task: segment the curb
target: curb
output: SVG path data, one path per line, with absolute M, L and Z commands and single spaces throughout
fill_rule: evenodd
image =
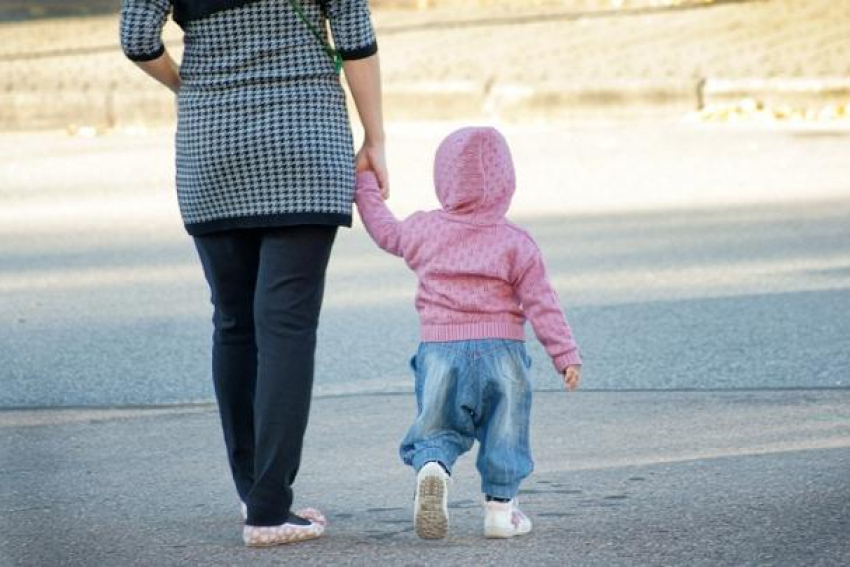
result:
M 654 113 L 681 114 L 695 109 L 698 96 L 696 85 L 687 81 L 652 82 L 634 81 L 601 82 L 593 85 L 561 84 L 543 84 L 531 85 L 515 83 L 483 84 L 472 82 L 387 84 L 384 88 L 385 113 L 389 119 L 443 119 L 448 120 L 474 117 L 497 118 L 509 121 L 578 117 L 602 112 L 608 116 L 625 116 L 649 112 Z
M 604 116 L 609 118 L 642 116 L 679 115 L 708 107 L 727 105 L 748 98 L 769 106 L 814 109 L 850 102 L 850 77 L 801 78 L 761 78 L 652 81 L 601 81 L 593 84 L 555 83 L 522 84 L 518 83 L 480 83 L 472 81 L 460 81 L 417 83 L 389 83 L 384 86 L 385 115 L 391 120 L 447 120 L 479 118 L 513 121 Z M 175 119 L 174 96 L 165 89 L 153 86 L 145 89 L 68 89 L 8 91 L 0 94 L 0 128 L 6 131 L 22 131 L 85 125 L 101 127 L 112 127 L 125 125 L 172 123 Z
M 733 103 L 744 99 L 753 99 L 769 106 L 816 107 L 850 102 L 850 77 L 825 77 L 821 78 L 801 77 L 779 78 L 710 79 L 699 82 L 698 88 L 698 110 L 708 105 Z

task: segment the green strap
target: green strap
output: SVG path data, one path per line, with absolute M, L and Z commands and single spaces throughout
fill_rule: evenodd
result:
M 327 42 L 311 20 L 310 21 L 297 0 L 288 0 L 288 2 L 316 39 L 322 46 L 327 55 L 331 58 L 336 74 L 341 73 L 343 60 L 339 52 Z

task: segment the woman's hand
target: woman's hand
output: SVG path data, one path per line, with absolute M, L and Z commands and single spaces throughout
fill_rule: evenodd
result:
M 381 196 L 385 200 L 389 198 L 389 182 L 386 164 L 384 144 L 371 144 L 366 141 L 358 152 L 355 159 L 356 171 L 359 172 L 369 170 L 373 171 L 377 178 L 380 189 Z
M 181 87 L 181 79 L 179 73 L 179 67 L 166 50 L 161 56 L 153 60 L 137 62 L 136 64 L 146 73 L 171 90 L 174 94 L 178 93 Z
M 356 171 L 373 170 L 378 180 L 381 196 L 386 200 L 389 196 L 389 184 L 385 154 L 380 68 L 378 55 L 375 54 L 365 58 L 345 61 L 343 65 L 345 77 L 356 106 L 364 132 L 364 143 L 356 157 Z

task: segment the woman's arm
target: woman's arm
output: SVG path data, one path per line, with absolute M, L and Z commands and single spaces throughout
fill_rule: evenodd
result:
M 365 135 L 363 144 L 357 155 L 356 163 L 358 171 L 371 170 L 376 173 L 382 196 L 385 200 L 389 195 L 389 183 L 385 155 L 385 136 L 383 126 L 383 118 L 380 67 L 378 53 L 364 58 L 345 61 L 343 66 L 345 74 Z
M 150 76 L 170 89 L 175 93 L 179 91 L 181 84 L 179 73 L 179 67 L 167 51 L 164 51 L 162 55 L 155 59 L 146 61 L 136 61 L 137 66 Z
M 162 30 L 172 9 L 172 0 L 123 0 L 122 5 L 120 23 L 120 36 L 122 49 L 127 57 L 133 61 L 146 73 L 175 92 L 181 88 L 177 65 L 165 49 L 162 40 Z
M 375 172 L 380 188 L 381 195 L 385 200 L 389 194 L 389 183 L 385 159 L 380 67 L 377 53 L 378 48 L 367 0 L 325 0 L 322 5 L 330 24 L 335 47 L 344 61 L 343 66 L 346 79 L 365 133 L 364 142 L 357 155 L 356 163 L 358 171 L 371 170 Z

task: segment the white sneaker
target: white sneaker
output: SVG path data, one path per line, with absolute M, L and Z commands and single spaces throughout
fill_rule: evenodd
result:
M 425 539 L 441 539 L 447 535 L 448 529 L 447 486 L 448 475 L 438 462 L 429 462 L 424 465 L 417 474 L 414 508 L 414 522 L 415 530 L 418 536 Z
M 243 540 L 246 546 L 253 547 L 263 547 L 280 545 L 299 542 L 318 538 L 324 533 L 327 523 L 323 514 L 316 509 L 303 509 L 294 514 L 310 522 L 306 525 L 287 523 L 276 526 L 257 526 L 245 525 L 243 529 Z
M 508 502 L 489 501 L 485 502 L 484 534 L 486 538 L 508 538 L 529 533 L 532 529 L 532 522 L 519 508 L 515 499 Z
M 241 512 L 243 521 L 247 521 L 248 513 L 247 505 L 243 502 L 240 502 L 241 506 Z

